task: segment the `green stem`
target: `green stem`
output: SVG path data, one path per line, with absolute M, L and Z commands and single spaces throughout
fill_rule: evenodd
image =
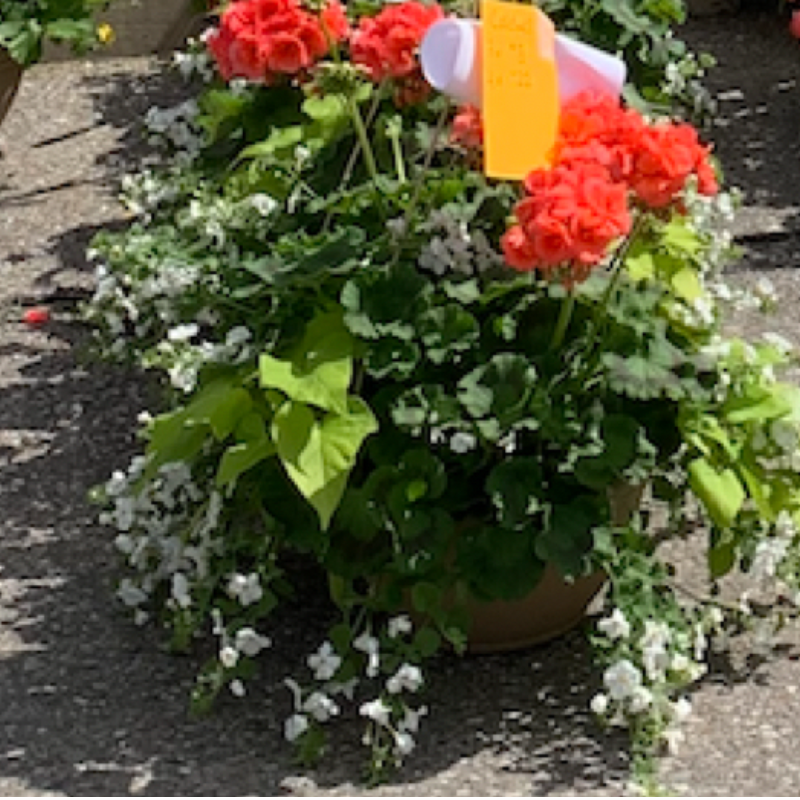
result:
M 368 172 L 373 181 L 377 184 L 379 175 L 373 149 L 369 140 L 368 132 L 359 108 L 357 103 L 353 97 L 348 98 L 349 109 L 356 133 L 359 140 L 365 163 Z
M 428 149 L 425 154 L 421 168 L 415 178 L 411 198 L 403 217 L 402 231 L 396 242 L 396 247 L 392 261 L 392 265 L 396 264 L 400 256 L 402 240 L 410 226 L 412 218 L 420 198 L 425 177 L 434 157 L 439 140 L 443 132 L 450 113 L 449 103 L 441 112 Z
M 572 317 L 575 305 L 575 293 L 569 289 L 567 294 L 562 302 L 556 325 L 550 345 L 550 351 L 554 351 L 560 347 L 563 342 L 565 335 Z
M 389 136 L 391 143 L 398 179 L 401 184 L 407 183 L 408 181 L 399 133 L 394 130 Z
M 608 302 L 618 283 L 624 262 L 633 244 L 640 234 L 643 227 L 644 215 L 639 215 L 635 219 L 627 237 L 615 255 L 611 268 L 612 275 L 602 299 L 602 305 Z

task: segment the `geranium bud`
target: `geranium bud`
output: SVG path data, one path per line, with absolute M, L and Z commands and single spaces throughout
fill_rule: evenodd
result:
M 42 326 L 50 320 L 50 313 L 48 309 L 44 307 L 34 307 L 26 310 L 23 316 L 23 321 L 28 325 L 34 327 Z

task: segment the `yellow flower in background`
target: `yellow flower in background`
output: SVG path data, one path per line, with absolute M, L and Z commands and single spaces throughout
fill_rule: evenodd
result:
M 97 28 L 97 37 L 100 42 L 105 45 L 112 44 L 116 39 L 116 35 L 112 26 L 107 23 L 100 23 Z

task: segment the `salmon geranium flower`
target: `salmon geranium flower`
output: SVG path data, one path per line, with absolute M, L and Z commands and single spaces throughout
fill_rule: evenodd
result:
M 235 0 L 222 14 L 219 25 L 206 38 L 206 43 L 216 62 L 223 79 L 243 78 L 256 82 L 273 83 L 281 76 L 293 76 L 309 68 L 328 53 L 332 44 L 343 39 L 348 31 L 347 17 L 339 0 L 331 0 L 318 14 L 308 11 L 296 0 Z

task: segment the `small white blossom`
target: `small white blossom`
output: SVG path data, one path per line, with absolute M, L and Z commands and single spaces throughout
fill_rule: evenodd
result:
M 378 724 L 382 726 L 388 726 L 390 719 L 391 709 L 381 698 L 375 700 L 363 703 L 359 709 L 359 714 L 370 719 Z
M 407 615 L 398 615 L 389 620 L 387 627 L 389 637 L 393 639 L 408 633 L 412 630 L 412 625 L 411 621 Z
M 398 724 L 398 729 L 402 731 L 408 731 L 415 734 L 419 728 L 420 719 L 428 713 L 428 708 L 425 704 L 415 710 L 409 707 L 405 707 L 404 715 Z
M 651 706 L 653 697 L 652 692 L 644 686 L 638 686 L 632 693 L 629 699 L 629 708 L 632 713 L 637 714 L 644 712 Z
M 606 713 L 609 706 L 609 699 L 607 695 L 602 693 L 596 693 L 593 697 L 590 703 L 590 707 L 593 713 L 600 716 Z
M 148 594 L 138 586 L 133 583 L 130 578 L 124 578 L 119 584 L 116 594 L 119 599 L 127 606 L 131 607 L 140 605 L 148 600 Z
M 612 700 L 621 700 L 631 696 L 642 684 L 642 673 L 629 659 L 622 659 L 606 669 L 604 673 L 603 681 Z
M 615 608 L 610 615 L 602 620 L 598 624 L 598 629 L 612 640 L 621 639 L 626 639 L 630 636 L 631 630 L 630 624 L 624 614 L 619 608 Z
M 302 707 L 305 712 L 314 718 L 317 722 L 325 722 L 331 717 L 339 714 L 339 707 L 329 696 L 324 693 L 319 691 L 315 691 L 307 698 Z
M 229 580 L 227 588 L 228 593 L 232 598 L 237 600 L 242 606 L 248 606 L 258 602 L 263 597 L 263 591 L 260 584 L 260 579 L 258 573 L 252 573 L 245 575 L 238 573 L 234 573 Z
M 168 339 L 173 342 L 181 342 L 188 341 L 196 336 L 200 328 L 194 323 L 190 323 L 188 324 L 182 324 L 171 328 L 168 332 Z
M 181 572 L 176 572 L 172 577 L 171 593 L 172 597 L 180 608 L 188 608 L 192 602 L 191 595 L 189 589 L 189 582 L 185 574 Z
M 284 724 L 284 735 L 287 741 L 292 742 L 298 738 L 308 729 L 309 725 L 308 719 L 304 714 L 295 713 L 286 720 Z
M 648 620 L 645 624 L 645 630 L 640 643 L 642 654 L 642 660 L 648 677 L 653 681 L 662 678 L 670 663 L 670 656 L 667 650 L 671 637 L 670 629 L 665 623 Z
M 379 640 L 375 637 L 365 631 L 353 640 L 353 647 L 368 655 L 368 661 L 366 671 L 367 677 L 373 678 L 377 676 L 379 669 L 380 660 L 379 649 Z
M 239 651 L 234 647 L 228 645 L 221 648 L 219 655 L 220 663 L 227 669 L 231 669 L 235 667 L 239 658 Z
M 477 438 L 473 433 L 459 431 L 452 435 L 449 443 L 451 451 L 457 454 L 464 454 L 474 449 L 477 443 Z
M 789 541 L 783 538 L 769 538 L 761 541 L 757 544 L 750 572 L 755 579 L 764 580 L 775 577 L 777 571 L 787 552 Z
M 225 344 L 230 347 L 240 346 L 248 341 L 252 338 L 252 334 L 246 326 L 239 325 L 232 328 L 226 333 Z
M 409 733 L 398 731 L 394 733 L 395 751 L 399 756 L 405 756 L 410 754 L 415 748 L 415 742 L 413 737 Z
M 671 709 L 674 720 L 679 724 L 683 723 L 688 719 L 692 712 L 692 703 L 686 698 L 680 698 L 672 704 Z
M 671 756 L 677 754 L 680 744 L 684 741 L 685 737 L 684 733 L 680 729 L 673 727 L 669 727 L 663 732 L 662 736 L 668 752 Z
M 423 682 L 422 673 L 418 666 L 405 663 L 399 668 L 395 674 L 388 679 L 386 685 L 387 691 L 391 694 L 397 694 L 405 690 L 412 692 L 418 691 Z
M 271 638 L 258 634 L 252 627 L 243 627 L 236 631 L 235 638 L 235 648 L 247 656 L 250 657 L 256 656 L 261 650 L 271 646 Z
M 240 679 L 233 679 L 228 685 L 230 690 L 233 695 L 237 697 L 241 697 L 245 696 L 246 692 L 245 687 L 243 683 Z
M 309 656 L 307 660 L 308 667 L 313 671 L 315 679 L 319 681 L 323 681 L 331 679 L 338 670 L 342 662 L 341 658 L 336 652 L 330 642 L 326 641 L 319 648 L 317 652 Z
M 247 199 L 248 204 L 261 216 L 266 217 L 270 215 L 278 206 L 277 200 L 264 193 L 256 193 L 249 196 Z

